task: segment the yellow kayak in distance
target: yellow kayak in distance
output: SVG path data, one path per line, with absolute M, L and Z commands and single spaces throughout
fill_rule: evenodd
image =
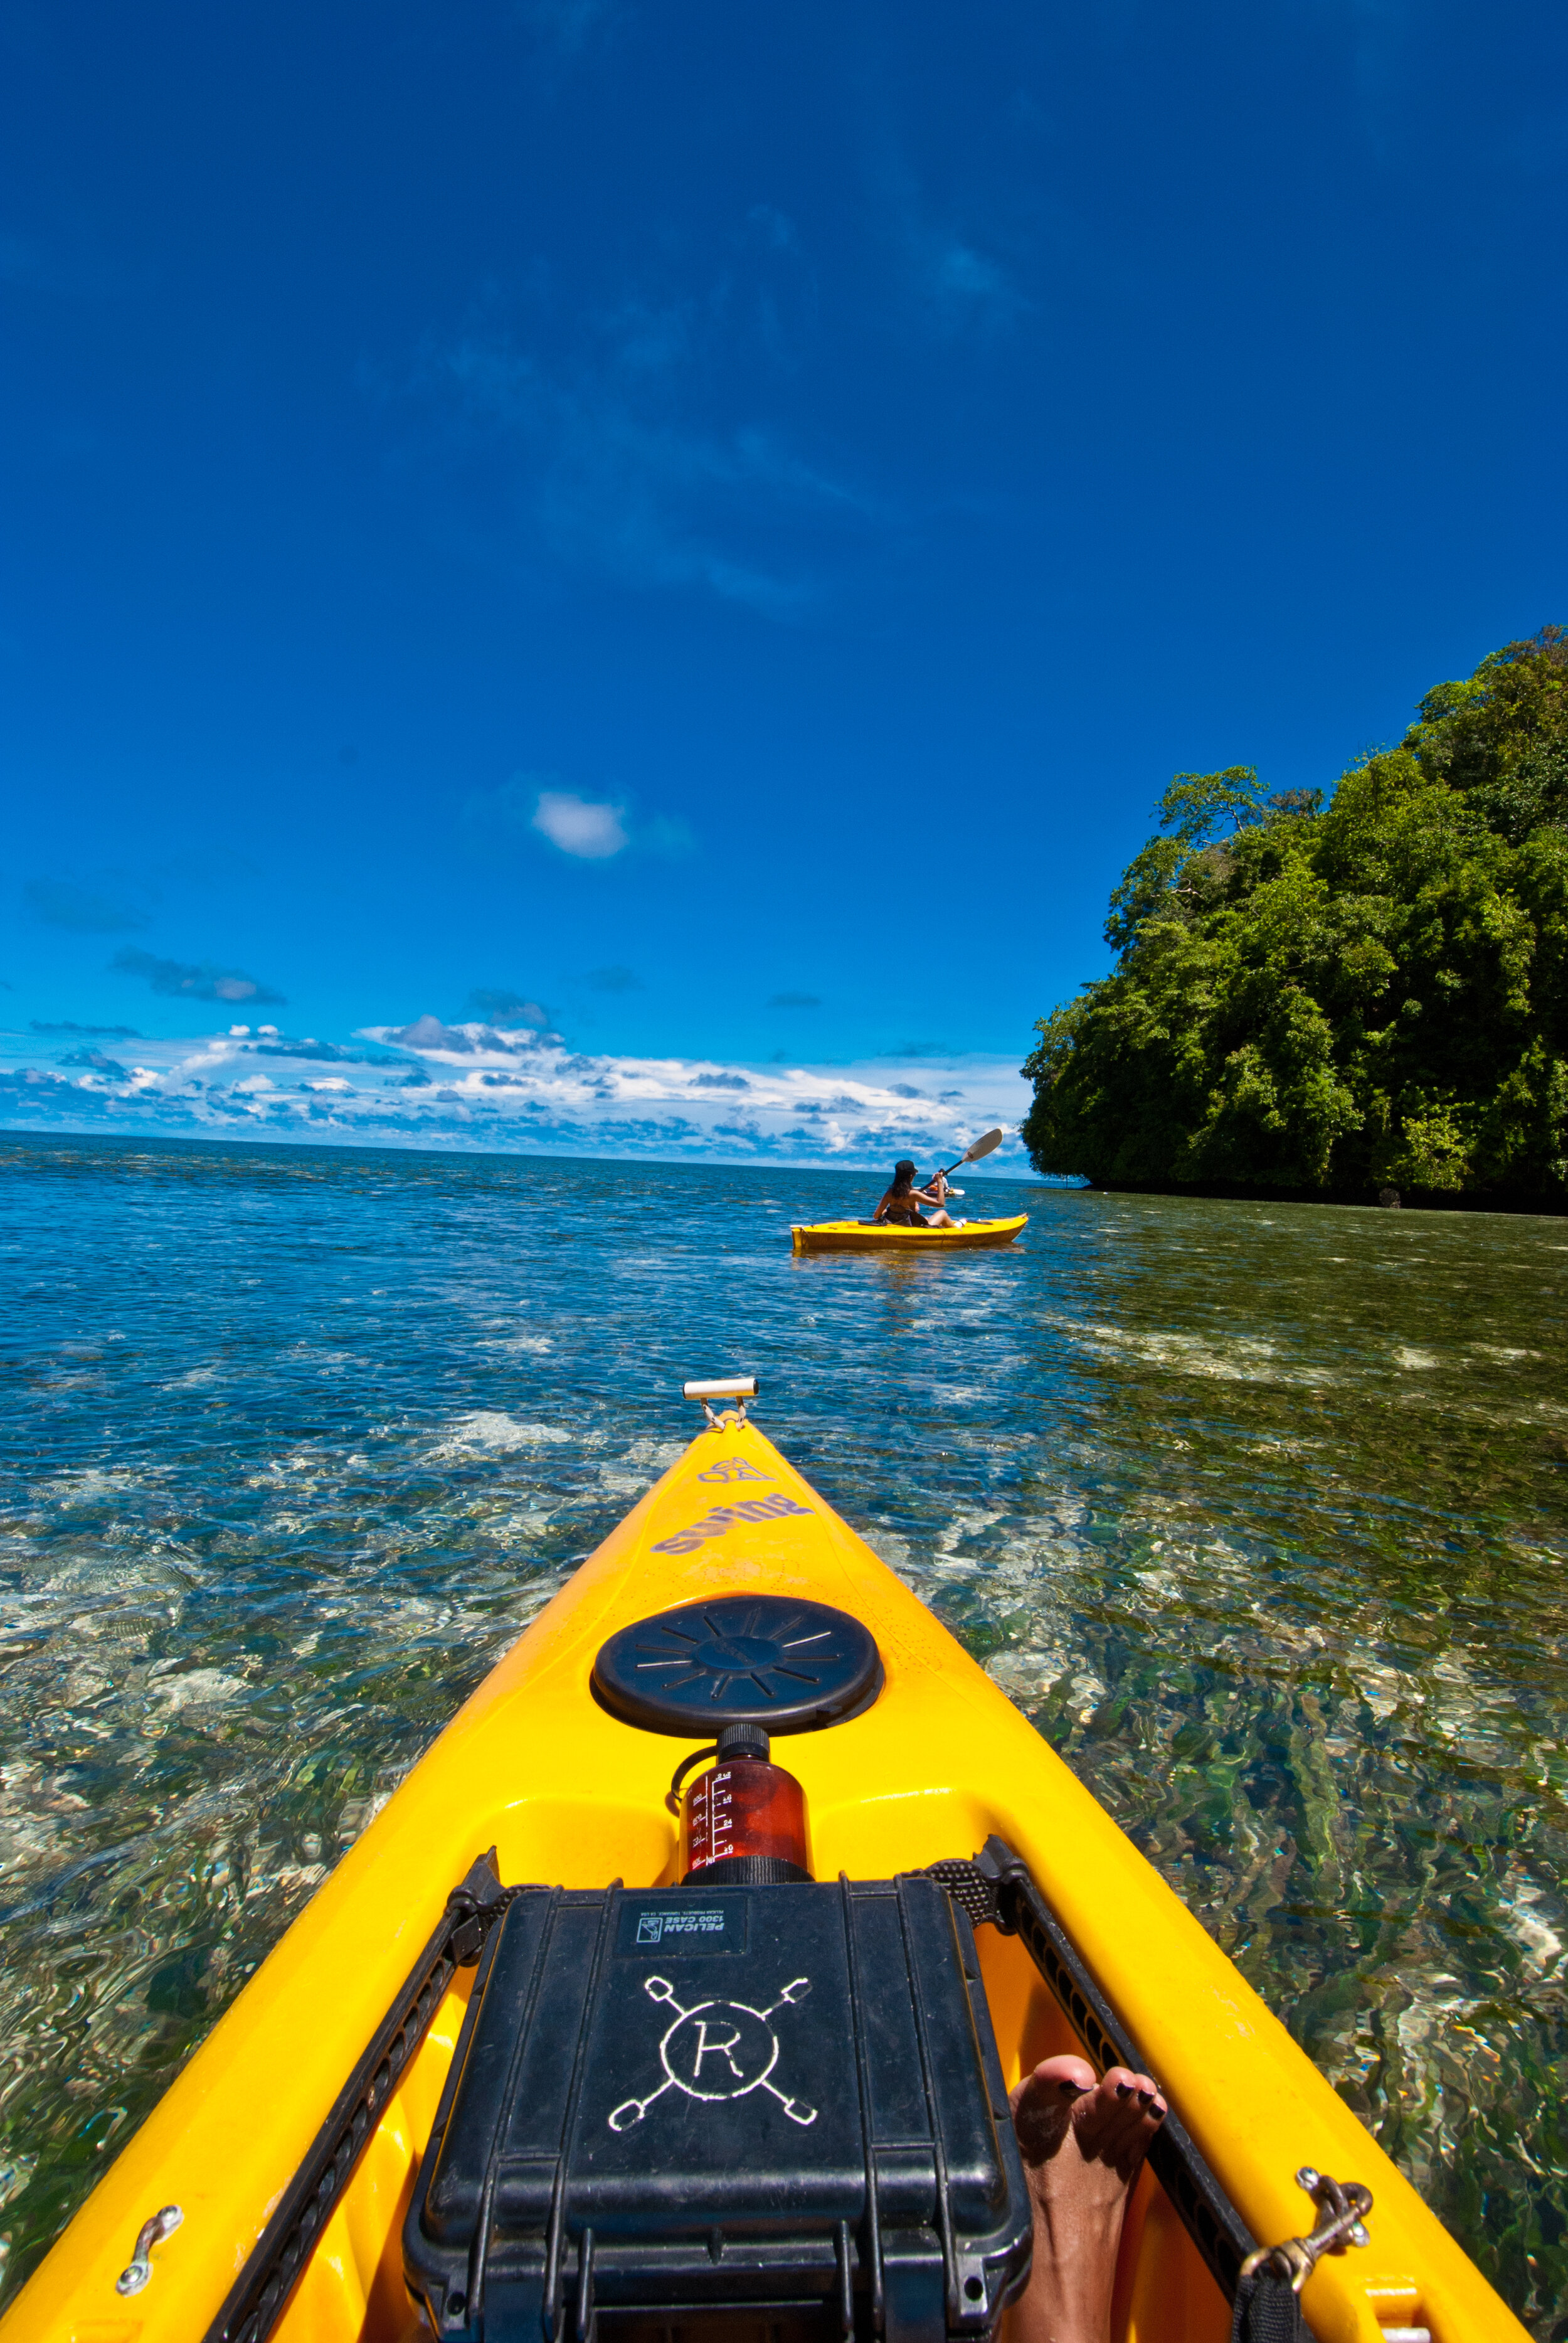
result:
M 914 1251 L 954 1251 L 1000 1247 L 1010 1243 L 1027 1224 L 1027 1213 L 1002 1218 L 969 1221 L 950 1228 L 919 1228 L 852 1220 L 839 1220 L 813 1224 L 791 1224 L 792 1252 L 798 1255 L 846 1252 Z
M 489 1674 L 315 1895 L 103 2177 L 0 2322 L 6 2343 L 447 2343 L 812 2336 L 894 2343 L 920 2331 L 908 2308 L 929 2278 L 950 2335 L 986 2342 L 1020 2277 L 1017 2244 L 973 2243 L 1008 2194 L 1011 2133 L 999 2093 L 1054 2052 L 1081 2049 L 1101 2070 L 1133 2047 L 1172 2111 L 1134 2190 L 1121 2239 L 1111 2343 L 1224 2343 L 1240 2258 L 1314 2230 L 1318 2175 L 1371 2191 L 1361 2238 L 1317 2258 L 1301 2301 L 1318 2343 L 1495 2343 L 1526 2330 L 1181 1901 L 992 1680 L 740 1409 L 710 1420 Z M 773 1758 L 803 1791 L 806 1865 L 730 1874 L 718 1766 L 701 1778 L 715 1886 L 677 1884 L 697 1825 L 671 1784 L 728 1714 L 771 1718 Z M 797 2239 L 744 2194 L 769 2157 L 825 2157 L 832 2127 L 864 2147 L 832 2163 L 843 2208 Z M 739 2210 L 712 2209 L 725 2168 L 703 2167 L 704 2210 L 658 2184 L 719 2132 L 725 2126 Z M 882 2102 L 882 2051 L 905 1956 L 961 2020 L 950 2028 L 926 1987 L 900 2002 L 902 2103 Z M 819 2272 L 816 2324 L 789 2320 L 762 2279 L 792 2251 Z M 809 1959 L 790 1956 L 789 1929 L 839 1912 Z M 663 2310 L 625 2313 L 639 2254 Z M 600 1988 L 621 2014 L 606 2030 L 595 2014 Z M 714 2303 L 753 2306 L 715 2324 Z

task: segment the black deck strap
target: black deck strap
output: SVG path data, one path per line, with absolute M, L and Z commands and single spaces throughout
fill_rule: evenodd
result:
M 989 1921 L 1005 1934 L 1018 1934 L 1045 1982 L 1101 2069 L 1117 2065 L 1147 2071 L 1137 2045 L 1101 1990 L 1023 1862 L 1000 1838 L 993 1835 L 972 1862 L 944 1860 L 928 1867 L 977 1926 Z M 1256 2244 L 1247 2226 L 1175 2114 L 1170 2112 L 1151 2144 L 1148 2161 L 1228 2302 L 1236 2302 L 1241 2266 Z M 1235 2343 L 1277 2343 L 1274 2328 L 1238 2328 Z M 1305 2331 L 1299 2328 L 1277 2330 L 1282 2343 Z
M 496 1849 L 491 1848 L 448 1894 L 440 1922 L 367 2045 L 206 2335 L 205 2343 L 262 2343 L 271 2334 L 325 2225 L 340 2198 L 383 2109 L 424 2037 L 457 1968 L 476 1963 L 491 1926 L 518 1890 L 500 1886 Z
M 879 2182 L 875 2144 L 876 2137 L 869 2054 L 862 2015 L 867 2006 L 862 1997 L 849 1876 L 840 1869 L 839 1879 L 855 2050 L 858 2089 L 862 2131 L 866 2197 L 866 2264 L 869 2272 L 872 2337 L 881 2337 L 885 2331 L 885 2276 L 879 2208 Z
M 580 2087 L 601 1972 L 615 1935 L 623 1885 L 618 1877 L 604 1895 L 566 2096 L 566 2120 L 558 2156 L 546 2245 L 542 2326 L 545 2343 L 555 2343 L 561 2334 L 564 2308 L 567 2197 L 576 2134 L 580 2117 Z M 587 2269 L 578 2273 L 587 2293 L 578 2310 L 578 2332 L 583 2334 L 585 2318 L 590 2326 L 596 2315 L 592 2303 L 591 2232 Z M 482 2288 L 470 2293 L 470 2322 L 482 2324 Z M 514 2056 L 514 2069 L 530 2028 L 524 2024 Z
M 1240 2280 L 1235 2298 L 1231 2343 L 1306 2343 L 1308 2334 L 1299 2298 L 1289 2281 L 1263 2269 Z

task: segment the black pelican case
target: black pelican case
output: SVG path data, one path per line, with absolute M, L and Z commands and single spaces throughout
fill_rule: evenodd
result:
M 513 2343 L 830 2343 L 851 2335 L 899 2343 L 984 2342 L 1025 2280 L 1030 2258 L 1030 2211 L 969 1922 L 933 1879 L 913 1875 L 885 1882 L 595 1891 L 520 1888 L 491 1932 L 404 2228 L 405 2276 L 439 2337 Z

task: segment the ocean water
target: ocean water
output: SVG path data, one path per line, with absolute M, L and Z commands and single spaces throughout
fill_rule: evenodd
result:
M 0 1342 L 7 1386 L 0 1467 L 0 2231 L 9 2294 L 281 1931 L 479 1677 L 689 1436 L 686 1375 L 757 1369 L 763 1425 L 980 1659 L 1172 1881 L 1542 2339 L 1568 2336 L 1564 2082 L 1568 1222 L 1110 1197 L 970 1180 L 968 1209 L 1031 1212 L 1017 1250 L 943 1260 L 791 1259 L 786 1223 L 866 1207 L 879 1182 L 849 1174 L 0 1136 Z

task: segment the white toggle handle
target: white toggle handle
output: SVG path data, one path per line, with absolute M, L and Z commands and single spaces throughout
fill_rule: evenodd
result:
M 750 1375 L 736 1377 L 687 1381 L 683 1386 L 683 1397 L 701 1403 L 709 1426 L 719 1429 L 722 1423 L 746 1422 L 746 1402 L 758 1396 L 759 1378 Z M 715 1400 L 730 1400 L 738 1403 L 736 1415 L 720 1418 L 715 1416 L 712 1404 Z

